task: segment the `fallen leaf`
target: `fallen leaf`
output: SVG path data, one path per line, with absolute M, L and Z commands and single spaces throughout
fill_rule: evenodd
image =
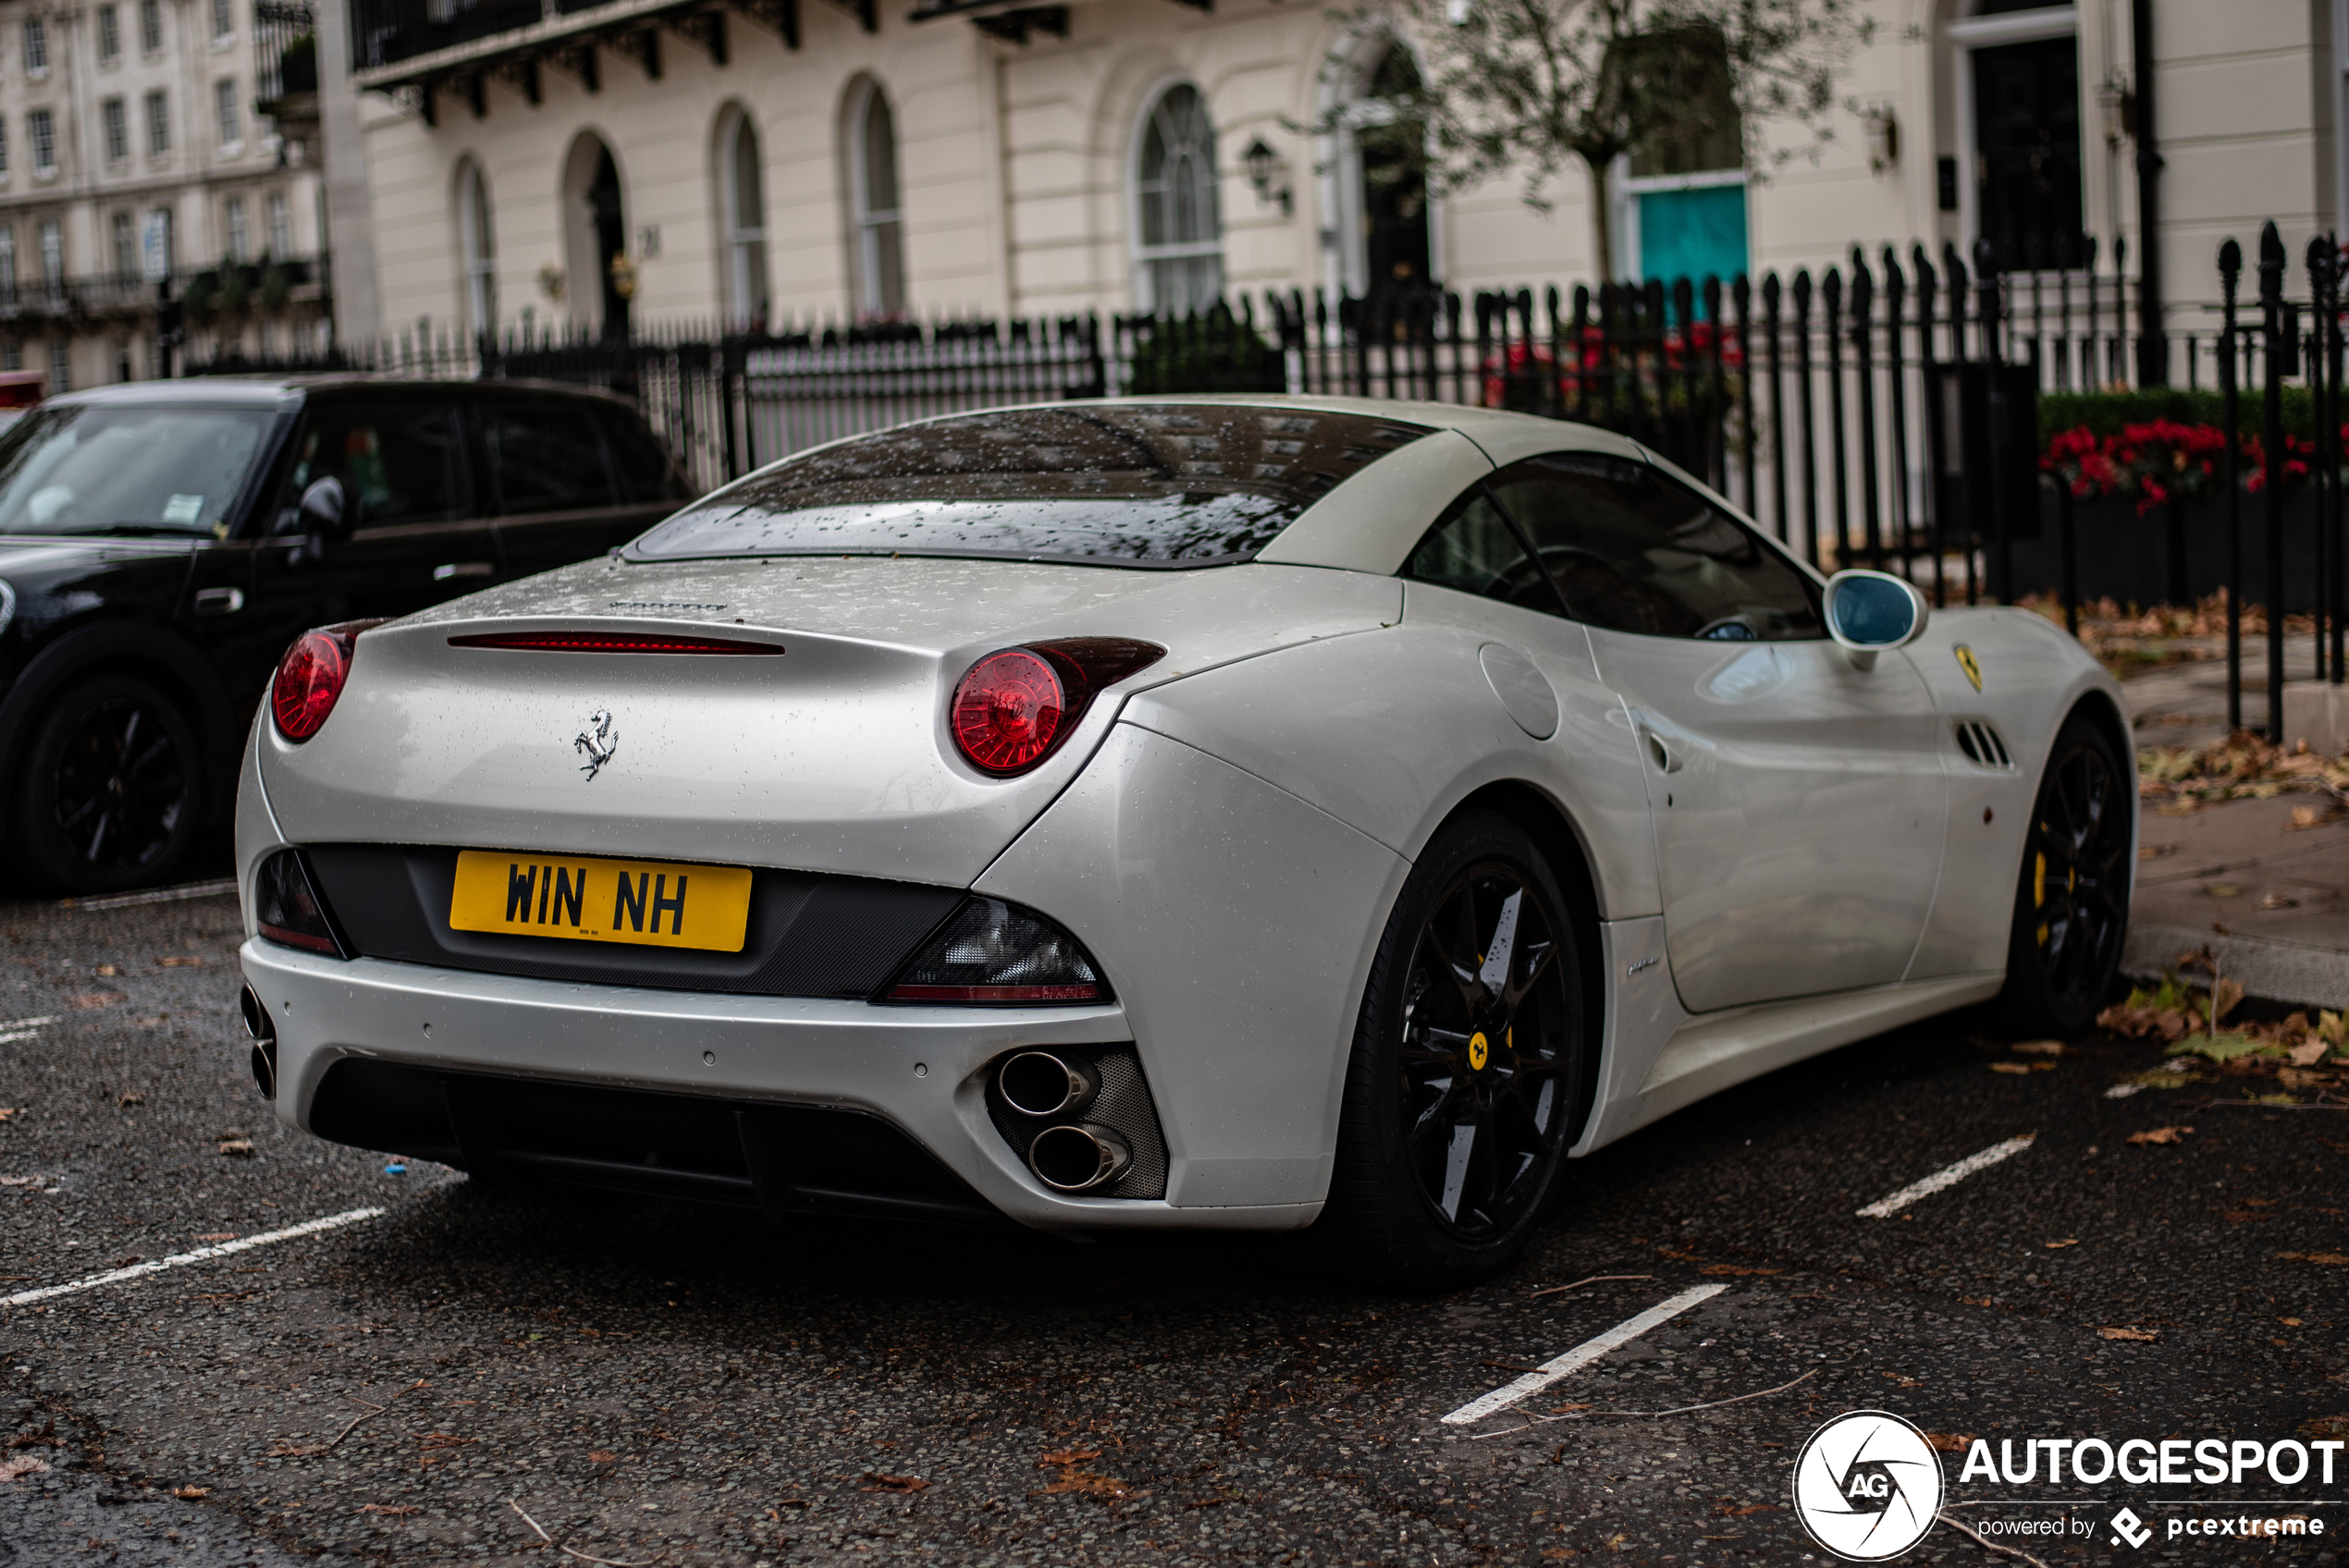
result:
M 2303 1425 L 2300 1429 L 2303 1434 L 2315 1438 L 2349 1437 L 2349 1415 L 2316 1418 Z
M 2132 1145 L 2173 1145 L 2195 1131 L 2192 1126 L 2167 1126 L 2129 1134 L 2126 1141 Z
M 2291 830 L 2300 830 L 2312 828 L 2319 825 L 2319 813 L 2317 808 L 2310 806 L 2299 806 L 2291 811 Z
M 161 956 L 156 961 L 159 966 L 167 968 L 185 967 L 197 967 L 202 965 L 203 961 L 199 956 Z
M 422 1511 L 418 1505 L 387 1505 L 376 1503 L 367 1503 L 360 1506 L 357 1512 L 363 1514 L 400 1516 L 412 1514 Z
M 1989 1070 L 1995 1072 L 2009 1074 L 2026 1075 L 2032 1071 L 2032 1065 L 2027 1063 L 2006 1061 L 1997 1061 L 1988 1064 Z
M 121 1095 L 118 1099 L 118 1108 L 127 1108 L 142 1106 L 146 1103 L 143 1095 L 133 1092 L 128 1092 Z
M 2256 907 L 2263 912 L 2300 907 L 2300 900 L 2280 893 L 2271 891 L 2262 896 Z
M 2281 1317 L 2277 1320 L 2282 1325 L 2294 1328 L 2303 1326 L 2304 1319 L 2296 1317 Z
M 2312 1038 L 2300 1045 L 2290 1048 L 2287 1053 L 2288 1060 L 2294 1067 L 2306 1068 L 2314 1065 L 2322 1060 L 2329 1047 L 2327 1042 L 2320 1038 Z
M 1715 1276 L 1750 1276 L 1767 1277 L 1781 1273 L 1780 1269 L 1744 1267 L 1723 1263 L 1706 1266 L 1698 1271 L 1701 1275 Z
M 240 1139 L 222 1140 L 218 1145 L 221 1156 L 235 1158 L 253 1158 L 256 1152 L 252 1144 L 249 1139 Z
M 5 1121 L 21 1113 L 22 1108 L 0 1108 L 0 1121 Z
M 2244 1223 L 2262 1220 L 2270 1217 L 2253 1210 L 2222 1211 L 2222 1219 L 2230 1223 Z
M 2349 1266 L 2349 1254 L 2331 1252 L 2311 1252 L 2307 1253 L 2287 1252 L 2274 1255 L 2280 1260 L 2295 1260 L 2328 1266 Z
M 127 999 L 122 993 L 99 991 L 77 994 L 68 998 L 68 1007 L 78 1011 L 103 1009 Z
M 613 1451 L 599 1450 L 592 1450 L 588 1457 L 591 1464 L 601 1465 L 616 1464 L 619 1457 Z
M 2069 1238 L 2060 1240 L 2051 1241 L 2043 1243 L 2047 1248 L 2053 1249 L 2066 1248 L 2078 1244 L 2078 1238 Z
M 238 1239 L 238 1233 L 230 1232 L 215 1232 L 195 1235 L 192 1240 L 204 1243 L 215 1243 L 231 1241 Z
M 1771 1511 L 1778 1511 L 1778 1505 L 1764 1504 L 1752 1504 L 1724 1510 L 1725 1513 L 1730 1516 L 1746 1516 L 1759 1512 Z
M 2042 1055 L 2054 1057 L 2063 1055 L 2067 1048 L 2062 1042 L 2051 1039 L 2014 1043 L 2010 1048 L 2016 1053 Z
M 24 1476 L 46 1472 L 51 1468 L 46 1462 L 28 1454 L 0 1460 L 0 1481 L 12 1481 Z
M 1620 1551 L 1624 1543 L 1628 1538 L 1627 1534 L 1618 1533 L 1604 1543 L 1606 1550 L 1610 1551 Z
M 1059 1467 L 1088 1463 L 1101 1457 L 1102 1450 L 1068 1449 L 1045 1452 L 1037 1463 L 1039 1467 L 1045 1468 Z
M 2222 883 L 2207 884 L 2204 890 L 2208 896 L 2216 898 L 2231 898 L 2242 896 L 2244 890 L 2240 885 Z
M 129 1255 L 111 1261 L 108 1267 L 117 1268 L 125 1268 L 140 1263 L 144 1260 L 141 1255 Z
M 209 1488 L 188 1485 L 172 1489 L 171 1495 L 182 1501 L 197 1501 L 208 1496 Z
M 323 1452 L 323 1444 L 295 1444 L 280 1439 L 266 1453 L 264 1457 L 306 1457 Z
M 119 974 L 120 971 L 117 965 L 110 963 L 103 963 L 95 966 L 92 972 L 96 977 L 114 977 Z
M 868 1484 L 859 1488 L 864 1492 L 886 1492 L 901 1494 L 916 1494 L 928 1488 L 931 1484 L 928 1479 L 912 1476 L 893 1476 L 881 1473 L 867 1472 L 860 1478 Z
M 2103 1327 L 2098 1330 L 2102 1338 L 2110 1341 L 2152 1341 L 2158 1340 L 2159 1331 L 2131 1327 Z
M 1974 1439 L 1974 1434 L 1940 1434 L 1927 1433 L 1926 1438 L 1929 1446 L 1939 1452 L 1962 1453 L 1968 1451 Z

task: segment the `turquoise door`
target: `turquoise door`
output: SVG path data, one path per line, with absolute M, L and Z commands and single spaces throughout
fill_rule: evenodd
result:
M 1747 268 L 1746 188 L 1741 183 L 1639 193 L 1638 198 L 1642 277 L 1671 282 L 1686 276 L 1700 288 L 1706 276 L 1717 276 L 1726 282 Z

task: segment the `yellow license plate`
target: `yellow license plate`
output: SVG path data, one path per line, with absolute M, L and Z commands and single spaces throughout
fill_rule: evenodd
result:
M 744 868 L 464 850 L 459 856 L 449 919 L 453 929 L 737 952 L 744 947 L 753 875 Z

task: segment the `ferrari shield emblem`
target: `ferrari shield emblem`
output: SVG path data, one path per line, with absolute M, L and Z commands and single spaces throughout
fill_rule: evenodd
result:
M 1965 644 L 1957 644 L 1952 648 L 1957 662 L 1974 690 L 1979 693 L 1983 689 L 1983 678 L 1979 663 L 1973 650 Z

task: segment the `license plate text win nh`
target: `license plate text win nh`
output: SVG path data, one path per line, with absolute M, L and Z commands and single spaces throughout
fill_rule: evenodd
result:
M 449 921 L 452 929 L 740 952 L 745 936 L 752 873 L 746 868 L 465 851 L 459 855 Z

